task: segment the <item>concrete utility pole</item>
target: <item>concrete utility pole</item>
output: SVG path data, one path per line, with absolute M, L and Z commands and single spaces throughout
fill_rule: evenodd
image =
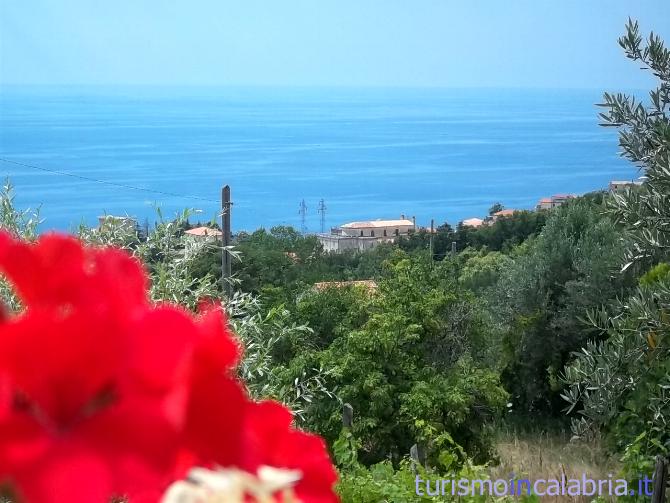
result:
M 231 283 L 229 282 L 232 273 L 231 270 L 231 256 L 227 248 L 231 245 L 231 209 L 232 205 L 230 197 L 230 189 L 229 185 L 225 185 L 222 189 L 222 247 L 222 281 L 223 291 L 230 297 L 232 293 Z

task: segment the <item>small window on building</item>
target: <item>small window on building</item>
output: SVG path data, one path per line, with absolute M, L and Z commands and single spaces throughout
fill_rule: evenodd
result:
M 383 234 L 386 238 L 387 234 L 387 230 L 385 228 L 383 231 Z
M 360 232 L 360 236 L 363 237 L 364 235 L 364 233 L 362 229 Z
M 371 230 L 370 232 L 370 236 L 373 237 L 375 236 L 374 231 L 375 230 Z
M 398 236 L 399 234 L 399 229 L 395 229 L 395 235 Z

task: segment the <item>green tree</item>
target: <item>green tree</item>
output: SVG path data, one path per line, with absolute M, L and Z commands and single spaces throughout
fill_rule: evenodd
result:
M 637 189 L 615 194 L 612 200 L 611 210 L 616 220 L 625 224 L 631 239 L 631 245 L 628 249 L 628 264 L 635 260 L 648 259 L 652 262 L 667 256 L 670 249 L 670 119 L 668 112 L 670 105 L 670 53 L 659 36 L 652 33 L 645 42 L 639 33 L 638 23 L 629 20 L 626 34 L 618 40 L 627 57 L 651 72 L 658 82 L 658 87 L 649 93 L 649 99 L 647 103 L 625 94 L 605 94 L 602 105 L 607 110 L 600 115 L 605 126 L 617 127 L 619 131 L 619 142 L 623 155 L 640 168 L 646 179 L 645 183 Z
M 582 435 L 598 430 L 606 432 L 616 448 L 624 452 L 626 467 L 635 475 L 647 470 L 652 455 L 670 452 L 670 287 L 666 265 L 660 264 L 650 269 L 640 280 L 640 287 L 612 312 L 600 309 L 591 313 L 588 318 L 601 336 L 587 345 L 565 370 L 564 380 L 568 386 L 564 396 L 569 401 L 569 410 L 578 410 L 581 418 L 573 423 L 575 433 Z M 605 125 L 619 128 L 619 142 L 624 155 L 642 169 L 646 179 L 643 185 L 614 195 L 610 210 L 615 219 L 624 225 L 628 239 L 624 269 L 634 265 L 646 267 L 667 259 L 670 242 L 670 120 L 667 113 L 670 102 L 670 52 L 653 32 L 645 42 L 640 35 L 638 23 L 629 21 L 626 34 L 618 41 L 628 57 L 652 72 L 658 81 L 658 87 L 650 92 L 648 104 L 624 94 L 606 94 L 603 105 L 608 110 L 601 115 Z
M 586 310 L 613 303 L 617 297 L 626 294 L 634 283 L 631 274 L 618 274 L 621 254 L 624 248 L 619 233 L 611 220 L 603 214 L 604 207 L 600 196 L 580 198 L 552 211 L 541 233 L 513 256 L 513 265 L 501 271 L 498 284 L 487 293 L 493 314 L 499 322 L 502 332 L 503 380 L 508 391 L 512 393 L 515 410 L 521 413 L 549 413 L 557 417 L 563 407 L 558 379 L 558 374 L 571 357 L 572 352 L 579 350 L 594 334 L 593 329 L 581 321 Z
M 491 438 L 487 434 L 489 420 L 501 412 L 507 396 L 500 386 L 497 373 L 478 360 L 477 349 L 485 334 L 476 305 L 468 291 L 460 289 L 456 283 L 454 264 L 448 261 L 434 267 L 423 257 L 412 257 L 399 253 L 387 262 L 388 274 L 380 283 L 378 291 L 370 299 L 367 305 L 369 316 L 358 320 L 359 326 L 350 324 L 318 357 L 323 367 L 330 369 L 340 398 L 354 407 L 356 418 L 353 432 L 361 441 L 360 458 L 366 465 L 390 457 L 396 462 L 408 453 L 411 445 L 418 441 L 430 445 L 443 434 L 448 434 L 471 455 L 480 460 L 487 460 L 491 455 Z M 323 415 L 315 428 L 332 442 L 340 432 L 341 419 L 339 409 L 333 409 L 330 415 Z
M 499 202 L 495 202 L 489 209 L 487 214 L 492 215 L 504 209 L 504 206 Z

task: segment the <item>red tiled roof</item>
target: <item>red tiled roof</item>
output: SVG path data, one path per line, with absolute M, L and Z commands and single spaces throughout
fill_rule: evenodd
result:
M 470 218 L 462 221 L 462 225 L 466 226 L 467 227 L 478 227 L 482 225 L 484 221 L 482 219 L 476 218 Z
M 195 228 L 184 231 L 187 234 L 193 236 L 200 236 L 204 237 L 213 236 L 222 236 L 222 232 L 217 229 L 205 227 L 203 226 Z
M 519 210 L 513 209 L 505 209 L 494 213 L 493 215 L 496 216 L 512 216 L 514 213 L 518 211 Z

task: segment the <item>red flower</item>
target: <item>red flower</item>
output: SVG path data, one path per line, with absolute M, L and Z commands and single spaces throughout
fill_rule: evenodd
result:
M 21 313 L 0 319 L 0 478 L 10 481 L 26 502 L 108 502 L 112 495 L 126 495 L 137 501 L 156 501 L 179 469 L 199 463 L 238 467 L 254 473 L 262 465 L 299 469 L 304 474 L 295 491 L 304 503 L 337 501 L 331 488 L 336 478 L 321 439 L 292 429 L 290 413 L 279 404 L 253 404 L 231 374 L 241 351 L 226 327 L 222 310 L 212 306 L 199 318 L 176 306 L 149 304 L 147 297 L 148 280 L 139 262 L 119 250 L 86 248 L 73 238 L 55 235 L 43 236 L 37 244 L 25 244 L 0 232 L 0 270 L 11 280 L 25 307 Z
M 245 438 L 245 448 L 242 466 L 245 470 L 252 471 L 263 465 L 298 470 L 302 473 L 302 479 L 296 487 L 296 496 L 302 501 L 308 502 L 331 503 L 339 501 L 329 489 L 336 483 L 337 475 L 328 457 L 324 441 L 319 437 L 296 430 L 291 427 L 292 415 L 286 408 L 275 402 L 267 401 L 252 404 L 245 416 L 245 424 L 243 430 Z

